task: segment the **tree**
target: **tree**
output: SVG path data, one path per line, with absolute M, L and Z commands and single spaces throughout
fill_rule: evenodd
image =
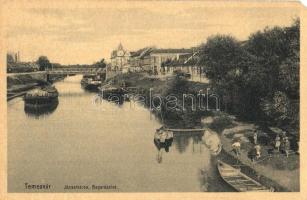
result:
M 42 71 L 43 71 L 51 67 L 51 64 L 49 60 L 46 56 L 40 56 L 37 62 L 39 66 L 39 70 Z
M 296 57 L 291 57 L 286 59 L 280 66 L 279 77 L 280 86 L 280 90 L 284 91 L 290 97 L 297 99 L 299 98 L 299 57 L 295 56 Z
M 106 66 L 105 59 L 101 59 L 101 60 L 93 64 L 94 67 L 105 68 Z
M 7 64 L 12 63 L 16 62 L 15 61 L 14 57 L 12 56 L 14 55 L 8 54 L 7 55 Z
M 244 72 L 246 67 L 243 59 L 244 51 L 240 42 L 233 37 L 228 35 L 217 35 L 208 38 L 207 43 L 200 46 L 200 51 L 198 65 L 202 66 L 205 73 L 214 88 L 214 92 L 221 96 L 223 104 L 227 110 L 233 110 L 239 102 L 239 93 L 241 89 L 242 85 L 242 76 Z
M 239 43 L 236 39 L 231 36 L 225 35 L 216 35 L 208 38 L 207 43 L 202 45 L 200 48 L 200 57 L 198 65 L 203 66 L 206 74 L 208 78 L 215 82 L 219 82 L 224 80 L 228 75 L 227 75 L 231 70 L 235 70 L 238 66 L 238 62 L 240 59 L 241 52 L 242 50 Z
M 283 92 L 278 91 L 274 93 L 273 98 L 265 98 L 261 100 L 260 107 L 268 120 L 280 126 L 286 123 L 289 119 L 290 101 L 286 94 Z
M 299 19 L 295 19 L 293 25 L 285 28 L 285 32 L 289 45 L 289 56 L 285 58 L 285 59 L 281 64 L 279 68 L 279 74 L 278 78 L 280 83 L 279 86 L 280 86 L 279 90 L 286 92 L 286 93 L 290 98 L 295 99 L 299 99 L 299 80 L 300 52 L 300 23 Z
M 247 41 L 239 42 L 231 36 L 219 35 L 208 38 L 207 43 L 200 46 L 200 57 L 198 65 L 202 66 L 216 93 L 222 97 L 222 102 L 226 110 L 247 118 L 259 121 L 269 119 L 269 121 L 281 123 L 286 121 L 297 126 L 297 115 L 288 114 L 290 110 L 298 110 L 298 104 L 293 103 L 299 101 L 299 88 L 300 42 L 300 22 L 297 18 L 292 25 L 288 27 L 280 27 L 266 28 L 251 35 Z

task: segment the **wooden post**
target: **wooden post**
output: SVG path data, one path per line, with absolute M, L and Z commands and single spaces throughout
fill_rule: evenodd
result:
M 200 76 L 200 83 L 201 81 L 201 77 L 202 71 L 201 70 L 201 66 L 199 66 Z
M 51 82 L 50 78 L 50 74 L 47 72 L 46 78 L 47 82 Z

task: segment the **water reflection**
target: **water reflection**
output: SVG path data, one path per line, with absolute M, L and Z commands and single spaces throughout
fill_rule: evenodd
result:
M 59 103 L 58 99 L 55 99 L 49 104 L 37 107 L 38 106 L 28 106 L 25 104 L 24 108 L 24 112 L 30 117 L 35 117 L 33 118 L 39 119 L 40 117 L 52 114 L 56 109 L 57 108 Z
M 179 153 L 184 153 L 189 145 L 189 140 L 191 140 L 192 138 L 193 152 L 197 151 L 196 148 L 201 148 L 201 144 L 200 141 L 202 140 L 202 136 L 205 134 L 202 132 L 176 132 L 178 131 L 174 132 L 174 138 L 175 146 Z M 201 151 L 200 149 L 199 151 Z
M 217 155 L 221 152 L 222 148 L 222 145 L 219 136 L 215 133 L 209 130 L 206 130 L 204 134 L 204 138 L 203 139 L 205 143 L 205 144 L 210 151 L 211 155 Z
M 30 182 L 42 184 L 46 181 L 55 187 L 49 192 L 66 192 L 63 189 L 65 184 L 114 184 L 118 186 L 118 192 L 188 192 L 207 191 L 228 191 L 227 187 L 223 181 L 219 181 L 215 163 L 205 142 L 206 138 L 203 132 L 173 132 L 173 136 L 159 142 L 153 138 L 157 127 L 163 126 L 155 115 L 139 104 L 124 103 L 120 106 L 102 99 L 102 104 L 93 104 L 95 94 L 84 92 L 80 84 L 81 76 L 69 77 L 63 81 L 54 83 L 59 92 L 59 104 L 55 109 L 52 114 L 45 118 L 40 115 L 39 120 L 25 115 L 23 102 L 20 97 L 8 102 L 8 192 L 29 192 L 24 189 L 24 182 Z M 154 158 L 158 157 L 159 151 L 163 158 L 160 163 Z M 200 170 L 204 170 L 207 174 L 200 175 Z M 76 192 L 86 192 L 84 191 L 72 191 Z

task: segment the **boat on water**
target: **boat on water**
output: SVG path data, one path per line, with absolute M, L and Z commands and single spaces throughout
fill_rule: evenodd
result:
M 25 107 L 32 108 L 40 108 L 47 107 L 51 105 L 52 105 L 58 101 L 58 93 L 57 89 L 54 86 L 48 85 L 32 90 L 26 93 L 24 97 Z
M 226 182 L 236 190 L 240 192 L 272 192 L 272 190 L 253 179 L 244 174 L 240 171 L 240 169 L 235 168 L 232 166 L 223 162 L 219 159 L 218 162 L 217 167 L 220 174 L 224 181 Z
M 219 155 L 223 148 L 222 149 L 222 144 L 218 144 L 217 148 L 213 150 L 211 148 L 210 151 L 211 155 L 217 156 L 218 155 Z
M 123 98 L 123 96 L 125 93 L 122 88 L 112 86 L 111 84 L 106 84 L 100 87 L 98 87 L 98 88 L 101 93 L 104 99 L 105 98 L 109 98 L 111 96 L 116 96 L 120 98 Z
M 155 131 L 154 140 L 155 140 L 160 143 L 164 143 L 169 140 L 173 139 L 174 135 L 173 137 L 173 132 L 166 130 L 161 129 L 157 129 L 156 133 Z
M 96 90 L 101 86 L 102 82 L 101 78 L 98 74 L 98 76 L 83 76 L 83 77 L 81 81 L 81 86 L 85 89 L 92 90 Z

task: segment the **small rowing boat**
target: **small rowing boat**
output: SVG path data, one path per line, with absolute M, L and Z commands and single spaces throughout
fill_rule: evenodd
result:
M 270 192 L 271 190 L 265 186 L 264 186 L 258 182 L 244 174 L 238 169 L 235 168 L 230 165 L 218 160 L 218 166 L 217 164 L 218 170 L 219 172 L 224 181 L 226 182 L 236 190 L 240 192 Z

